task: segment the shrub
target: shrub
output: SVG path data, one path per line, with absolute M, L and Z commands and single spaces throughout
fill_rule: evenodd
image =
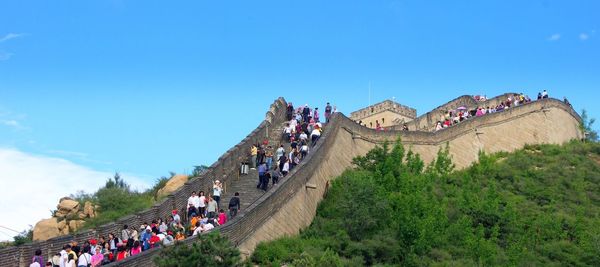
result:
M 447 146 L 439 151 L 436 159 L 423 172 L 423 165 L 418 156 L 403 149 L 399 141 L 390 149 L 387 143 L 354 160 L 356 168 L 345 172 L 333 182 L 327 197 L 319 206 L 313 223 L 297 237 L 288 237 L 259 245 L 251 258 L 251 262 L 263 266 L 277 266 L 288 263 L 292 266 L 331 266 L 394 265 L 417 266 L 428 265 L 435 266 L 510 265 L 529 266 L 552 265 L 600 266 L 600 144 L 573 142 L 563 145 L 531 145 L 512 153 L 480 154 L 480 160 L 467 169 L 455 171 Z

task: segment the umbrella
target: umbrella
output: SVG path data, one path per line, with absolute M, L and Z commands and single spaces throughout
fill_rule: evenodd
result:
M 467 108 L 463 106 L 459 107 L 458 106 L 457 110 L 467 110 Z

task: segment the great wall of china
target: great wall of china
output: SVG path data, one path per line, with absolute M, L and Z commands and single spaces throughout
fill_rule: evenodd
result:
M 468 96 L 462 96 L 423 115 L 408 124 L 411 131 L 396 130 L 380 132 L 361 126 L 339 113 L 334 115 L 317 144 L 309 155 L 277 186 L 271 189 L 246 208 L 235 218 L 220 228 L 220 232 L 226 236 L 246 255 L 250 254 L 258 243 L 287 235 L 294 235 L 310 224 L 315 215 L 317 206 L 322 199 L 327 189 L 328 182 L 338 176 L 351 165 L 352 158 L 364 154 L 377 145 L 386 140 L 392 141 L 400 137 L 405 146 L 420 154 L 425 162 L 432 161 L 442 145 L 449 144 L 453 161 L 458 168 L 464 168 L 477 160 L 480 150 L 489 153 L 519 149 L 527 144 L 549 143 L 558 144 L 583 137 L 579 127 L 581 118 L 571 107 L 558 100 L 544 99 L 496 113 L 471 119 L 449 128 L 433 133 L 431 129 L 443 111 L 462 106 L 491 105 L 507 98 L 503 95 L 481 103 Z M 45 257 L 60 250 L 62 246 L 71 240 L 84 240 L 111 232 L 119 232 L 123 225 L 139 225 L 145 221 L 168 216 L 171 210 L 185 208 L 189 194 L 194 190 L 208 190 L 214 178 L 224 182 L 226 188 L 236 181 L 240 162 L 246 160 L 249 147 L 278 132 L 285 120 L 286 102 L 280 97 L 271 106 L 264 121 L 251 133 L 238 144 L 222 155 L 203 175 L 193 178 L 177 191 L 150 209 L 121 219 L 113 223 L 72 235 L 59 237 L 44 241 L 0 250 L 0 266 L 27 266 L 35 249 L 42 249 Z M 152 266 L 152 260 L 160 250 L 154 249 L 126 259 L 110 266 Z M 189 238 L 183 242 L 190 243 L 196 240 Z M 255 177 L 244 177 L 244 179 L 255 179 Z

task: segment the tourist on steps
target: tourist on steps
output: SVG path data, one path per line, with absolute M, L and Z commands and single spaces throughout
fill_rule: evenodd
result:
M 217 179 L 214 183 L 213 188 L 213 193 L 212 198 L 216 201 L 217 205 L 217 207 L 220 203 L 221 193 L 222 195 L 223 190 L 221 182 L 218 180 Z
M 235 192 L 234 197 L 231 198 L 229 202 L 228 208 L 230 213 L 230 219 L 233 219 L 237 214 L 240 210 L 240 203 L 239 192 Z
M 325 108 L 325 112 L 324 114 L 326 119 L 326 123 L 329 123 L 330 117 L 332 112 L 332 108 L 329 102 L 328 101 Z
M 256 168 L 257 156 L 258 152 L 258 148 L 257 146 L 253 144 L 251 148 L 251 154 L 250 152 L 251 158 L 251 170 L 257 169 Z

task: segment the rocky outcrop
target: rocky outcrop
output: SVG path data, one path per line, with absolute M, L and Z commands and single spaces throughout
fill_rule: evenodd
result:
M 80 206 L 79 202 L 75 201 L 70 198 L 66 197 L 65 198 L 61 198 L 58 205 L 57 206 L 57 211 L 55 215 L 55 216 L 59 218 L 66 217 L 71 217 L 75 215 L 76 215 L 79 210 Z
M 60 235 L 60 233 L 58 229 L 58 223 L 56 218 L 48 218 L 50 219 L 45 219 L 38 222 L 35 226 L 33 230 L 33 239 L 34 241 L 39 240 L 46 240 Z
M 84 203 L 83 213 L 85 217 L 94 218 L 96 215 L 95 209 L 91 202 L 88 201 Z
M 174 175 L 166 184 L 166 185 L 157 192 L 157 196 L 158 198 L 169 195 L 170 194 L 174 192 L 182 186 L 188 181 L 188 176 L 186 175 Z
M 81 228 L 84 225 L 85 221 L 83 220 L 72 220 L 70 221 L 69 222 L 69 227 L 70 231 L 74 232 Z
M 59 199 L 59 204 L 57 205 L 57 209 L 52 218 L 43 220 L 36 224 L 33 230 L 34 234 L 33 239 L 35 241 L 43 241 L 55 237 L 68 234 L 79 230 L 85 223 L 85 219 L 93 218 L 97 215 L 96 211 L 98 207 L 93 205 L 90 201 L 86 201 L 82 209 L 82 205 L 79 202 L 67 197 Z

